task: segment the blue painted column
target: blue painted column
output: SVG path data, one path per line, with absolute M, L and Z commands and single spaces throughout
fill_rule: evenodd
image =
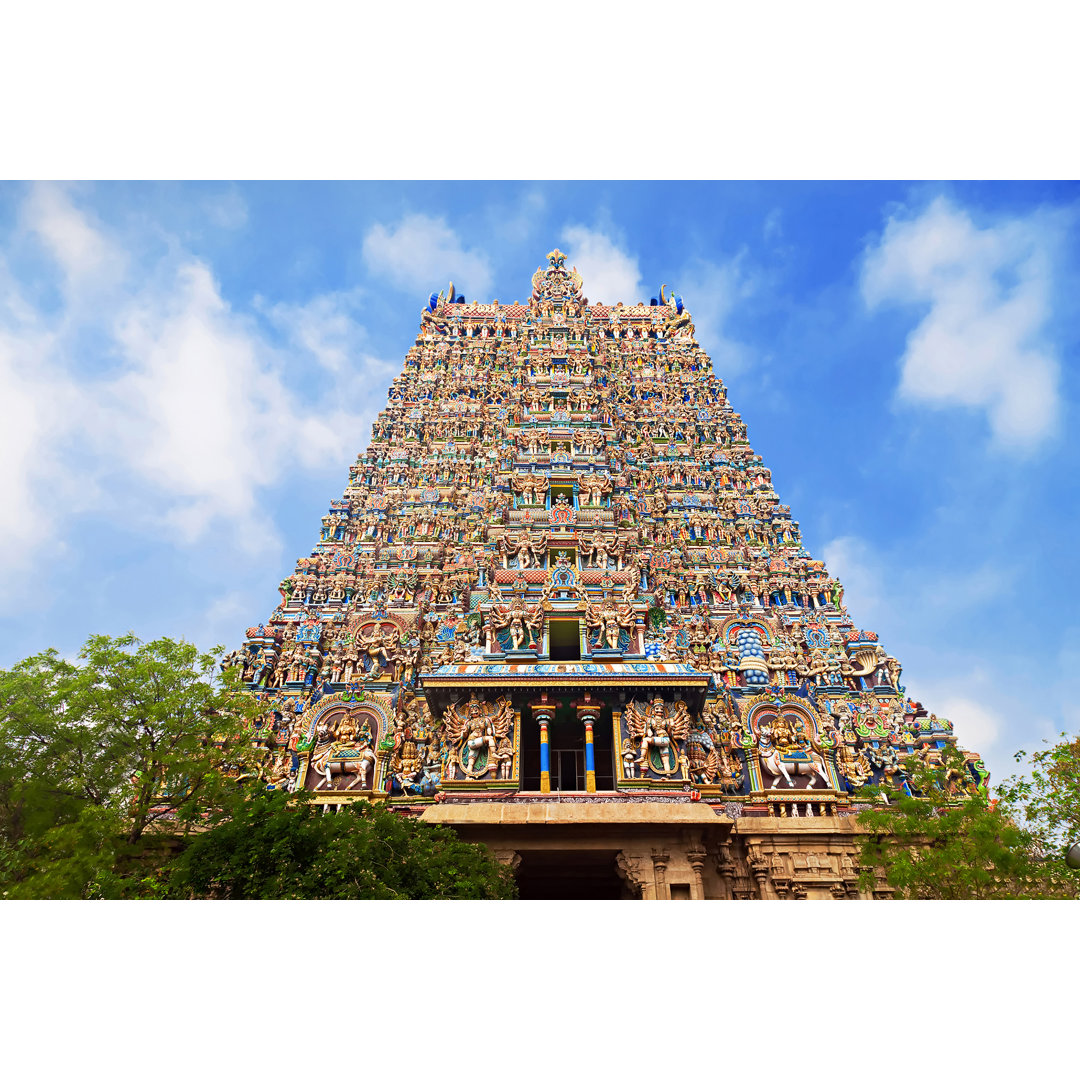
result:
M 549 793 L 551 789 L 550 776 L 550 758 L 548 724 L 547 716 L 539 719 L 540 733 L 540 790 L 544 793 Z
M 554 716 L 556 703 L 549 701 L 548 694 L 545 690 L 541 695 L 541 699 L 531 703 L 532 718 L 539 725 L 540 747 L 540 792 L 549 794 L 551 790 L 550 767 L 549 724 Z
M 591 792 L 596 792 L 595 762 L 593 720 L 591 718 L 585 720 L 585 732 L 586 736 L 585 749 L 586 781 L 586 791 Z
M 600 705 L 592 700 L 590 691 L 585 691 L 583 700 L 575 704 L 579 720 L 583 722 L 585 729 L 585 751 L 586 791 L 594 793 L 596 789 L 594 732 L 594 724 L 600 714 Z

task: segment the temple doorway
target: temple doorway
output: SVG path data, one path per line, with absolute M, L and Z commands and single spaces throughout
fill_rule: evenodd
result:
M 521 861 L 516 873 L 520 900 L 615 900 L 632 898 L 616 869 L 617 850 L 586 850 L 530 851 L 520 851 Z

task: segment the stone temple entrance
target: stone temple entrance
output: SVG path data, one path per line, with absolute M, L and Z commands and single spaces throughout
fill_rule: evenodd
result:
M 521 900 L 616 900 L 633 898 L 616 869 L 617 850 L 585 850 L 581 851 L 523 851 L 516 875 Z

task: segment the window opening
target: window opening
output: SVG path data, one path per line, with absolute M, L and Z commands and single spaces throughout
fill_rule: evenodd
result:
M 576 661 L 581 659 L 580 630 L 580 619 L 549 619 L 549 658 L 554 661 Z

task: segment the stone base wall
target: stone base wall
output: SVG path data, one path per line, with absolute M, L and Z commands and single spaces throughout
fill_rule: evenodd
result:
M 614 858 L 616 871 L 624 884 L 624 897 L 645 899 L 887 899 L 892 892 L 880 880 L 872 891 L 859 891 L 858 827 L 853 817 L 807 818 L 746 817 L 734 819 L 718 816 L 711 807 L 699 804 L 652 806 L 648 804 L 522 805 L 508 804 L 432 806 L 423 815 L 424 820 L 452 826 L 466 840 L 484 843 L 502 860 L 517 869 L 534 854 L 548 860 L 551 875 L 560 874 L 559 853 L 568 867 L 591 853 Z

